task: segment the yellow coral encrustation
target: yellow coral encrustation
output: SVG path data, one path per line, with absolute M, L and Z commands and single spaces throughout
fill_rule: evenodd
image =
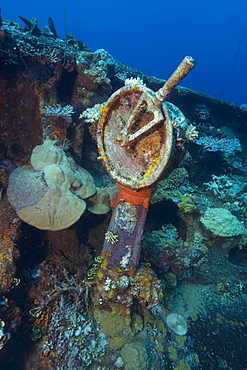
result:
M 138 270 L 126 270 L 117 268 L 115 271 L 108 268 L 108 260 L 111 256 L 111 252 L 105 252 L 104 256 L 101 256 L 99 262 L 95 263 L 88 273 L 88 278 L 90 281 L 90 285 L 94 286 L 94 300 L 96 305 L 100 302 L 106 304 L 112 300 L 116 300 L 122 304 L 122 307 L 131 306 L 133 298 L 136 298 L 143 307 L 153 308 L 162 302 L 163 298 L 162 286 L 160 281 L 153 270 L 149 266 L 145 265 L 141 266 Z
M 160 282 L 157 278 L 156 274 L 154 272 L 150 267 L 146 266 L 141 266 L 141 268 L 137 270 L 136 274 L 133 276 L 133 280 L 132 284 L 130 288 L 130 293 L 137 298 L 140 304 L 145 307 L 151 308 L 157 306 L 161 302 L 163 298 L 163 294 Z
M 179 203 L 177 203 L 177 204 L 179 208 L 180 212 L 187 213 L 189 213 L 195 210 L 196 210 L 196 206 L 193 202 L 192 198 L 190 196 L 186 196 L 181 194 L 181 199 Z

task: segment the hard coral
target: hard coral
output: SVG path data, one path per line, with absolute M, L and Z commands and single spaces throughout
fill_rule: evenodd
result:
M 245 227 L 243 223 L 239 221 L 237 217 L 231 214 L 231 212 L 226 209 L 222 208 L 208 208 L 201 219 L 200 219 L 205 228 L 210 231 L 213 235 L 224 237 L 231 237 L 240 235 L 244 233 Z
M 161 201 L 167 198 L 168 196 L 167 190 L 172 190 L 177 189 L 182 185 L 187 185 L 188 183 L 189 175 L 185 168 L 181 167 L 180 167 L 173 170 L 169 177 L 164 179 L 164 180 L 159 181 L 158 184 L 157 188 L 155 192 L 152 196 L 151 199 L 151 203 L 153 204 Z
M 10 203 L 17 212 L 18 216 L 24 221 L 40 229 L 47 230 L 61 230 L 67 228 L 76 222 L 86 209 L 86 204 L 83 199 L 91 196 L 95 194 L 96 190 L 92 176 L 84 169 L 77 165 L 72 158 L 67 157 L 63 150 L 53 145 L 57 142 L 46 140 L 43 145 L 39 145 L 34 148 L 31 158 L 32 169 L 19 168 L 13 171 L 9 180 L 9 186 L 7 192 Z
M 150 267 L 146 266 L 141 266 L 137 271 L 137 273 L 133 276 L 133 280 L 132 284 L 130 288 L 130 293 L 135 297 L 136 297 L 141 305 L 150 309 L 158 305 L 162 301 L 163 297 L 162 288 L 161 283 L 154 271 Z
M 127 370 L 143 369 L 144 370 L 149 368 L 148 355 L 147 351 L 142 342 L 136 342 L 138 341 L 130 343 L 126 343 L 122 349 L 121 350 L 121 355 L 124 361 L 125 367 L 123 367 Z

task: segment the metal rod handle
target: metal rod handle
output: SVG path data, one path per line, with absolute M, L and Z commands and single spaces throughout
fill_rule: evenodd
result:
M 179 65 L 170 77 L 162 87 L 155 93 L 155 97 L 157 101 L 157 105 L 165 101 L 167 97 L 168 94 L 172 91 L 175 86 L 179 84 L 182 79 L 192 70 L 195 65 L 195 61 L 193 57 L 189 56 L 186 56 Z

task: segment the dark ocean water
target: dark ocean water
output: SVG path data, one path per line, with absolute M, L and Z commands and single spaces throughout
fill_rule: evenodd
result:
M 73 34 L 74 38 L 80 39 L 93 51 L 103 48 L 111 54 L 118 61 L 138 69 L 146 74 L 167 79 L 185 55 L 191 55 L 197 60 L 197 67 L 183 82 L 183 86 L 238 104 L 246 104 L 247 82 L 246 64 L 247 60 L 247 18 L 247 2 L 243 0 L 187 0 L 170 1 L 158 0 L 151 1 L 143 0 L 128 0 L 122 1 L 110 0 L 100 1 L 96 0 L 86 1 L 45 0 L 35 2 L 30 0 L 18 1 L 12 1 L 2 0 L 1 5 L 3 18 L 19 22 L 18 14 L 30 19 L 34 17 L 38 19 L 39 27 L 43 28 L 47 24 L 47 20 L 50 15 L 55 23 L 59 37 L 64 37 L 64 8 L 66 7 L 67 20 L 66 24 L 67 32 Z
M 1 4 L 3 18 L 19 22 L 18 14 L 30 19 L 34 17 L 38 19 L 39 27 L 43 28 L 47 24 L 47 20 L 50 15 L 55 23 L 59 37 L 64 37 L 64 9 L 66 5 L 67 23 L 67 32 L 73 34 L 74 38 L 80 39 L 93 51 L 102 48 L 106 50 L 116 59 L 123 63 L 138 69 L 146 74 L 167 79 L 185 55 L 191 55 L 197 60 L 197 67 L 183 82 L 183 86 L 205 93 L 217 98 L 221 96 L 225 100 L 239 104 L 246 104 L 246 96 L 247 76 L 246 72 L 247 52 L 247 33 L 243 34 L 247 27 L 247 0 L 209 0 L 167 1 L 127 0 L 123 1 L 109 0 L 102 1 L 96 0 L 86 1 L 44 0 L 35 2 L 31 0 L 19 1 L 15 0 L 11 1 L 3 0 Z

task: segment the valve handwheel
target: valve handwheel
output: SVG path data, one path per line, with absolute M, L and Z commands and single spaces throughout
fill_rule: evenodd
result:
M 149 186 L 155 182 L 160 176 L 169 161 L 171 154 L 173 142 L 173 128 L 170 117 L 165 104 L 162 104 L 171 90 L 182 80 L 195 65 L 193 57 L 185 57 L 172 75 L 166 82 L 163 87 L 155 93 L 150 89 L 143 85 L 141 81 L 137 79 L 130 79 L 125 86 L 117 91 L 111 96 L 103 110 L 98 128 L 97 139 L 100 156 L 108 172 L 116 182 L 124 186 L 134 189 L 138 189 Z
M 134 189 L 138 189 L 149 186 L 157 180 L 160 176 L 170 158 L 172 147 L 172 135 L 173 127 L 165 106 L 156 106 L 154 92 L 140 83 L 135 84 L 131 83 L 126 85 L 115 93 L 109 100 L 107 105 L 104 109 L 98 129 L 98 146 L 100 154 L 108 172 L 116 182 L 124 186 Z

